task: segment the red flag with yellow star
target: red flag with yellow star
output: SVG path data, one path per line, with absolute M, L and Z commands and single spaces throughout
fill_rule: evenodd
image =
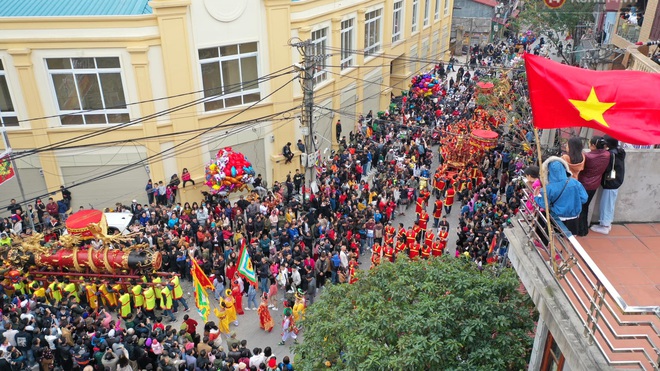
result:
M 594 71 L 565 65 L 537 56 L 525 54 L 525 65 L 529 87 L 529 91 L 535 128 L 549 129 L 578 126 L 584 126 L 599 130 L 627 143 L 644 145 L 660 144 L 660 74 L 635 71 Z

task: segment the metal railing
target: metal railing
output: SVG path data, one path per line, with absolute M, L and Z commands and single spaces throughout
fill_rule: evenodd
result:
M 638 41 L 641 27 L 636 24 L 631 24 L 624 20 L 620 19 L 617 27 L 616 34 L 619 36 L 632 43 L 636 43 Z
M 555 248 L 555 256 L 551 257 L 547 233 L 545 214 L 533 206 L 529 209 L 524 202 L 516 219 L 528 238 L 530 248 L 538 253 L 568 299 L 584 327 L 584 336 L 601 351 L 608 363 L 614 367 L 635 366 L 645 370 L 658 370 L 660 361 L 660 306 L 632 306 L 627 304 L 616 289 L 574 236 L 568 231 L 562 223 L 551 218 Z M 552 258 L 556 261 L 558 268 L 555 274 Z M 527 198 L 530 193 L 525 191 Z

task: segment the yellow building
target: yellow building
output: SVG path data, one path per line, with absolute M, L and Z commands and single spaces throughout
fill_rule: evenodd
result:
M 182 195 L 184 199 L 198 199 L 204 177 L 204 166 L 221 147 L 229 146 L 247 155 L 254 167 L 269 183 L 282 179 L 299 164 L 285 164 L 281 155 L 283 145 L 305 138 L 299 119 L 302 94 L 295 66 L 302 59 L 297 50 L 288 45 L 291 39 L 311 40 L 315 51 L 328 57 L 319 61 L 315 75 L 314 134 L 324 155 L 335 139 L 333 123 L 342 118 L 344 135 L 351 131 L 357 115 L 386 108 L 391 94 L 406 90 L 410 75 L 430 68 L 435 60 L 447 60 L 453 0 L 351 0 L 340 3 L 328 0 L 244 0 L 94 0 L 86 1 L 0 0 L 0 121 L 11 144 L 27 201 L 56 191 L 63 184 L 73 192 L 73 208 L 94 206 L 100 208 L 135 199 L 145 204 L 147 179 L 167 182 L 186 167 L 198 184 Z M 7 205 L 10 198 L 22 199 L 16 179 L 1 185 L 0 206 Z

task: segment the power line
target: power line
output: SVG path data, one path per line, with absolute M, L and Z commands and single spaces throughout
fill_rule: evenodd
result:
M 44 116 L 19 120 L 16 122 L 21 123 L 61 117 L 67 116 L 71 116 L 111 109 L 122 109 L 130 106 L 170 99 L 174 98 L 217 90 L 219 88 L 210 88 L 208 89 L 202 89 L 194 91 L 145 100 L 106 107 L 102 109 L 88 109 L 75 111 L 70 113 Z M 259 80 L 267 76 L 257 77 L 256 79 L 227 85 L 222 88 L 230 90 L 235 87 L 239 87 L 242 85 L 250 85 L 256 82 L 260 82 Z M 270 74 L 277 73 L 291 67 L 291 66 L 281 69 Z M 217 97 L 223 95 L 220 93 L 211 95 Z
M 183 142 L 162 151 L 156 154 L 149 156 L 137 162 L 123 166 L 90 179 L 82 181 L 68 187 L 69 188 L 74 188 L 86 184 L 94 182 L 114 176 L 134 169 L 142 165 L 148 161 L 157 161 L 165 159 L 167 154 L 171 152 L 173 153 L 169 156 L 176 154 L 172 151 L 179 148 L 188 143 L 189 143 L 187 148 L 181 148 L 182 150 L 200 146 L 196 143 L 189 144 L 190 142 L 215 129 L 222 127 L 222 125 L 248 110 L 279 91 L 298 78 L 297 76 L 296 76 L 267 95 L 259 100 L 251 104 L 215 126 L 208 128 Z M 270 116 L 274 116 L 292 111 L 299 108 L 295 107 Z M 50 195 L 52 193 L 46 193 L 37 197 L 33 197 L 30 199 L 42 198 Z M 23 200 L 21 203 L 27 202 L 29 200 Z M 211 140 L 215 140 L 215 138 L 211 138 Z M 258 119 L 263 119 L 265 116 Z M 9 206 L 8 204 L 5 208 Z
M 147 121 L 202 103 L 223 96 L 223 94 L 201 98 L 161 111 L 121 124 L 106 127 L 100 130 L 98 130 L 44 146 L 20 152 L 16 152 L 11 156 L 17 159 L 41 152 L 55 150 L 68 144 L 80 141 L 85 140 L 111 132 L 140 123 Z M 259 78 L 255 81 L 265 81 L 292 73 L 292 71 L 285 72 L 280 74 L 276 74 L 288 68 L 290 68 L 290 66 Z

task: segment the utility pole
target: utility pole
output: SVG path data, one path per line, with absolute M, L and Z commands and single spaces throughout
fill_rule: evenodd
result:
M 26 213 L 30 223 L 30 227 L 34 234 L 34 221 L 32 216 L 29 210 L 29 203 L 26 198 L 23 186 L 15 160 L 11 153 L 11 148 L 6 130 L 3 126 L 0 130 L 2 130 L 2 136 L 5 149 L 9 157 L 19 188 L 21 194 L 22 202 L 19 202 L 19 206 L 21 203 L 25 203 L 25 214 L 21 216 L 24 221 Z M 35 209 L 32 211 L 36 213 Z
M 303 103 L 301 109 L 301 122 L 305 139 L 306 161 L 303 163 L 305 180 L 303 187 L 302 203 L 305 207 L 307 193 L 311 194 L 311 186 L 315 172 L 315 167 L 310 164 L 312 155 L 316 153 L 316 146 L 314 140 L 313 119 L 314 97 L 314 76 L 317 62 L 320 56 L 314 55 L 314 46 L 310 40 L 295 42 L 289 44 L 297 48 L 302 57 L 302 67 L 299 69 L 301 73 L 301 84 L 303 92 Z

